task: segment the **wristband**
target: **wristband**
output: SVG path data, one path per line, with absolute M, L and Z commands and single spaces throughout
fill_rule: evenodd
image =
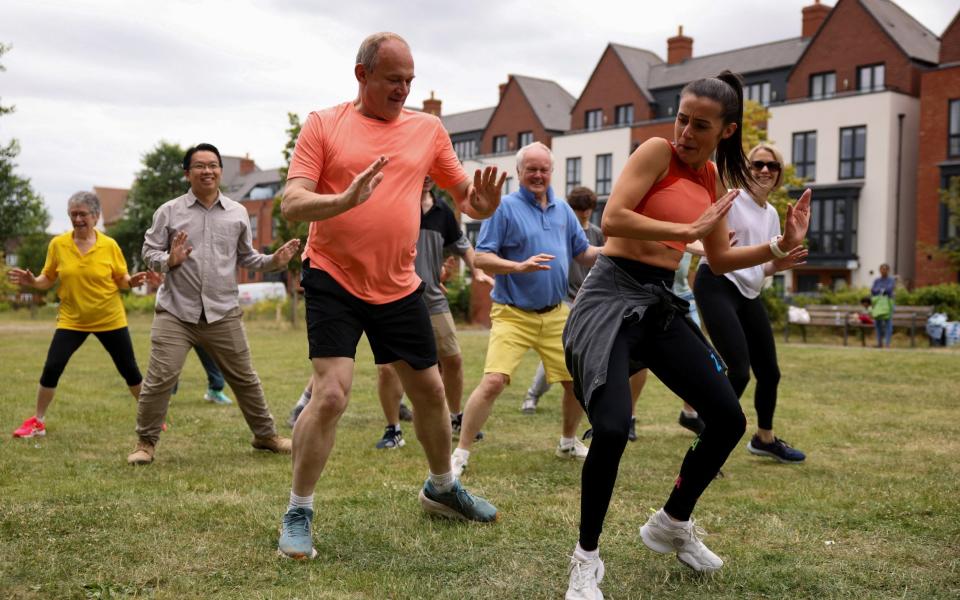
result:
M 776 259 L 782 259 L 788 256 L 790 252 L 785 252 L 781 250 L 778 244 L 782 239 L 782 236 L 774 236 L 770 241 L 769 248 L 772 253 Z

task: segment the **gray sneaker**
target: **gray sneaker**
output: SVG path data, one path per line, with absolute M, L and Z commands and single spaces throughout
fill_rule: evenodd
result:
M 318 554 L 312 544 L 311 529 L 311 523 L 314 512 L 309 508 L 292 508 L 287 511 L 282 520 L 281 533 L 278 545 L 278 553 L 283 557 L 299 560 L 312 559 Z
M 523 414 L 535 414 L 537 409 L 538 401 L 536 397 L 531 395 L 527 395 L 524 399 L 521 405 L 520 410 Z
M 723 565 L 723 560 L 707 548 L 700 539 L 707 534 L 704 530 L 696 525 L 692 519 L 684 522 L 672 522 L 661 509 L 649 517 L 646 524 L 641 527 L 640 533 L 643 543 L 652 550 L 659 553 L 675 552 L 679 561 L 697 572 L 709 573 L 719 570 Z
M 485 499 L 471 494 L 463 488 L 459 480 L 455 481 L 452 489 L 444 493 L 439 493 L 428 478 L 419 494 L 419 499 L 422 507 L 427 513 L 443 517 L 466 521 L 493 522 L 497 520 L 498 516 L 497 509 Z

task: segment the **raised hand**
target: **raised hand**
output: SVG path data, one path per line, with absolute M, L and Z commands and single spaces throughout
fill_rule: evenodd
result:
M 17 285 L 34 287 L 36 280 L 36 278 L 29 269 L 15 268 L 10 269 L 8 273 L 8 280 Z
M 698 240 L 702 239 L 710 233 L 725 216 L 730 209 L 734 200 L 739 193 L 739 190 L 732 190 L 713 203 L 690 226 L 691 232 L 689 241 Z
M 781 259 L 776 259 L 772 261 L 772 263 L 777 272 L 788 270 L 796 266 L 804 264 L 808 255 L 808 250 L 802 246 L 797 246 L 790 251 L 787 256 Z
M 300 246 L 300 241 L 297 237 L 288 241 L 279 248 L 273 255 L 273 263 L 276 268 L 282 268 L 286 266 L 296 253 Z
M 549 254 L 541 253 L 530 257 L 524 261 L 516 264 L 513 270 L 518 273 L 529 273 L 544 270 L 550 270 L 551 267 L 542 263 L 548 262 L 554 259 L 555 256 Z
M 497 178 L 498 170 L 496 166 L 486 166 L 481 174 L 480 168 L 475 171 L 473 186 L 470 190 L 468 199 L 471 207 L 476 213 L 475 218 L 486 218 L 493 214 L 499 205 L 503 186 L 507 175 L 505 171 Z
M 363 203 L 371 196 L 373 191 L 383 179 L 384 175 L 381 171 L 387 163 L 389 159 L 385 156 L 381 156 L 363 171 L 355 177 L 351 184 L 343 194 L 343 198 L 346 205 L 351 208 Z
M 164 274 L 152 271 L 145 272 L 147 282 L 151 285 L 155 287 L 159 287 L 163 283 L 164 279 Z
M 494 279 L 487 274 L 483 270 L 478 268 L 474 268 L 472 272 L 473 277 L 473 281 L 478 282 L 486 283 L 490 285 L 494 285 Z
M 178 231 L 174 236 L 171 242 L 171 246 L 168 261 L 168 266 L 172 268 L 180 265 L 187 259 L 192 251 L 192 246 L 187 243 L 187 233 L 183 231 Z
M 784 230 L 784 245 L 787 248 L 794 248 L 800 245 L 805 237 L 809 226 L 810 210 L 810 205 L 812 194 L 811 189 L 806 189 L 798 201 L 794 204 L 788 204 Z
M 135 287 L 139 287 L 144 281 L 148 280 L 148 272 L 139 272 L 129 276 L 128 284 L 131 288 Z

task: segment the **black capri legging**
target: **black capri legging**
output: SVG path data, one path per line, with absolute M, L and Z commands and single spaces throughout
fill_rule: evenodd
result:
M 697 272 L 694 288 L 694 293 L 704 324 L 714 346 L 728 366 L 728 376 L 737 397 L 741 397 L 749 381 L 751 366 L 756 379 L 756 385 L 754 401 L 758 428 L 768 430 L 773 430 L 773 418 L 777 402 L 777 391 L 781 375 L 777 360 L 775 343 L 768 314 L 760 298 L 749 299 L 742 295 L 736 285 L 724 275 L 715 275 L 707 265 L 701 265 Z
M 56 329 L 50 345 L 39 385 L 48 388 L 56 388 L 70 358 L 83 343 L 91 332 L 87 332 L 63 329 Z M 115 330 L 93 333 L 110 355 L 118 371 L 130 387 L 140 384 L 143 378 L 137 364 L 128 327 L 123 327 Z

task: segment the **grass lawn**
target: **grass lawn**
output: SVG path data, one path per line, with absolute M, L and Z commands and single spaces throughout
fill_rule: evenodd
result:
M 14 440 L 9 433 L 32 413 L 36 386 L 53 329 L 52 322 L 5 316 L 0 319 L 0 357 L 4 381 L 0 395 L 0 598 L 560 598 L 566 590 L 568 557 L 577 539 L 580 465 L 553 457 L 559 431 L 559 388 L 549 394 L 534 417 L 517 410 L 536 363 L 529 354 L 486 426 L 487 439 L 476 446 L 464 483 L 499 506 L 502 520 L 494 525 L 462 524 L 426 518 L 415 497 L 426 475 L 426 462 L 408 424 L 406 447 L 394 452 L 373 449 L 383 427 L 369 347 L 361 342 L 351 405 L 340 424 L 337 446 L 316 492 L 314 535 L 319 556 L 308 564 L 280 559 L 274 551 L 290 484 L 290 458 L 257 452 L 238 409 L 203 402 L 205 382 L 198 359 L 190 356 L 153 466 L 130 468 L 124 460 L 135 444 L 135 404 L 104 350 L 92 336 L 70 362 L 47 418 L 48 436 L 34 440 Z M 601 545 L 607 572 L 602 588 L 607 598 L 960 598 L 960 478 L 957 410 L 960 403 L 960 351 L 865 348 L 780 343 L 782 379 L 776 431 L 809 455 L 806 465 L 781 465 L 749 455 L 740 444 L 694 514 L 710 535 L 705 542 L 727 562 L 716 576 L 699 578 L 673 558 L 648 551 L 639 540 L 638 527 L 665 500 L 691 435 L 676 424 L 680 402 L 652 377 L 638 405 L 638 441 L 627 447 Z M 266 320 L 247 323 L 255 363 L 275 417 L 284 423 L 309 374 L 304 330 Z M 480 378 L 486 345 L 486 332 L 469 330 L 462 334 L 468 393 Z M 130 327 L 143 371 L 149 354 L 149 318 L 134 317 Z M 748 421 L 755 424 L 751 387 L 744 398 Z

